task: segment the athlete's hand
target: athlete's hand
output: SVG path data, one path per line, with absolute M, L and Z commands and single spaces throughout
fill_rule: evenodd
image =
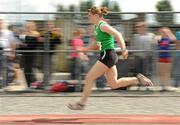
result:
M 128 50 L 126 49 L 127 50 L 123 50 L 122 53 L 123 59 L 127 59 L 128 57 Z

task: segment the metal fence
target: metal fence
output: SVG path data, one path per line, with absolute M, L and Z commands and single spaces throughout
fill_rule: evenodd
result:
M 47 12 L 35 12 L 37 13 L 29 12 L 0 12 L 0 15 L 2 15 L 6 24 L 12 24 L 14 27 L 14 32 L 17 36 L 20 30 L 24 30 L 24 26 L 27 21 L 33 21 L 37 26 L 37 32 L 43 32 L 47 21 L 54 21 L 56 28 L 62 33 L 61 40 L 61 44 L 57 44 L 55 48 L 51 50 L 50 43 L 50 34 L 48 33 L 44 34 L 43 44 L 35 49 L 31 50 L 24 50 L 24 48 L 15 49 L 16 55 L 18 58 L 21 69 L 24 71 L 26 65 L 21 65 L 21 61 L 24 59 L 29 59 L 29 61 L 33 60 L 33 64 L 29 67 L 30 73 L 36 74 L 36 80 L 44 81 L 43 82 L 46 87 L 51 82 L 65 80 L 70 80 L 71 69 L 70 66 L 73 63 L 70 57 L 70 53 L 77 51 L 71 49 L 70 45 L 70 41 L 72 38 L 72 31 L 81 28 L 85 29 L 86 33 L 84 35 L 83 40 L 86 47 L 91 43 L 91 39 L 93 35 L 90 28 L 90 24 L 88 20 L 88 16 L 86 12 L 61 12 L 57 13 Z M 180 27 L 180 22 L 178 22 L 180 17 L 180 12 L 167 12 L 149 12 L 145 13 L 139 12 L 127 13 L 111 12 L 106 18 L 109 23 L 120 32 L 122 33 L 125 39 L 128 48 L 130 53 L 129 55 L 129 59 L 125 60 L 120 59 L 117 65 L 119 77 L 126 76 L 131 76 L 135 75 L 135 69 L 137 61 L 137 57 L 135 53 L 140 53 L 150 57 L 150 60 L 146 60 L 145 64 L 150 63 L 150 69 L 147 69 L 147 65 L 141 64 L 142 68 L 147 70 L 146 73 L 148 75 L 158 84 L 158 65 L 155 64 L 158 62 L 158 53 L 160 52 L 157 48 L 156 44 L 153 44 L 154 48 L 146 50 L 146 48 L 139 50 L 133 50 L 131 47 L 132 39 L 136 31 L 135 26 L 136 22 L 140 21 L 144 21 L 147 23 L 148 31 L 156 34 L 159 28 L 164 26 L 171 28 L 173 33 L 179 31 Z M 2 85 L 5 86 L 11 83 L 8 83 L 8 76 L 10 72 L 8 68 L 11 64 L 8 59 L 7 53 L 9 50 L 1 49 L 1 54 L 2 69 Z M 92 51 L 88 53 L 90 60 L 89 62 L 78 62 L 84 67 L 84 71 L 80 78 L 76 79 L 81 81 L 88 70 L 93 63 L 96 59 L 96 52 Z M 172 58 L 180 51 L 173 48 L 174 44 L 172 42 L 172 49 L 167 51 L 171 53 Z M 160 14 L 163 18 L 167 20 L 162 20 L 158 23 L 155 17 Z M 169 16 L 169 14 L 173 14 L 174 18 L 173 22 L 168 20 Z M 168 82 L 171 82 L 170 86 L 173 86 L 173 78 Z M 27 56 L 30 58 L 23 58 Z M 32 60 L 30 57 L 33 57 Z M 171 67 L 175 64 L 172 62 L 173 65 Z M 173 71 L 173 68 L 170 69 Z M 13 72 L 13 69 L 10 70 Z M 36 44 L 33 45 L 36 46 Z

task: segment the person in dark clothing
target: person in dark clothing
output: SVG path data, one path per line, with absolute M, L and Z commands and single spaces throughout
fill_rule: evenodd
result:
M 62 36 L 62 33 L 61 33 L 59 28 L 55 27 L 55 25 L 53 21 L 48 21 L 45 27 L 46 27 L 44 31 L 42 32 L 41 32 L 40 36 L 44 38 L 47 34 L 49 37 L 50 43 L 49 44 L 50 50 L 55 50 L 56 46 L 62 43 L 62 38 L 61 40 Z M 45 41 L 41 42 L 44 43 L 44 42 Z M 52 52 L 51 55 L 53 54 Z
M 25 46 L 21 49 L 24 50 L 28 50 L 33 51 L 31 50 L 36 50 L 39 43 L 38 42 L 38 38 L 40 37 L 40 33 L 36 31 L 36 24 L 33 22 L 27 22 L 25 27 L 26 29 L 24 30 L 26 30 L 24 34 L 24 38 Z M 29 88 L 31 85 L 31 83 L 36 81 L 36 78 L 34 73 L 33 72 L 34 63 L 35 57 L 36 54 L 33 52 L 25 52 L 21 53 L 23 54 L 23 64 L 25 76 L 28 86 Z
M 51 51 L 56 49 L 57 45 L 61 44 L 62 42 L 62 34 L 60 30 L 60 28 L 55 27 L 55 25 L 53 21 L 48 21 L 46 24 L 45 29 L 42 33 L 41 31 L 41 35 L 40 35 L 42 39 L 41 38 L 41 43 L 39 47 L 39 48 L 44 50 L 47 51 Z M 44 58 L 40 60 L 43 61 L 44 67 L 42 68 L 44 73 L 43 83 L 44 82 L 50 80 L 49 78 L 50 78 L 52 70 L 52 58 L 54 54 L 54 52 L 49 52 L 51 53 L 44 53 L 42 54 L 44 55 L 40 56 Z M 45 74 L 47 75 L 47 71 L 48 71 L 48 75 L 49 76 L 45 76 Z M 47 37 L 48 39 L 50 41 L 47 41 Z M 48 79 L 46 78 L 49 77 Z

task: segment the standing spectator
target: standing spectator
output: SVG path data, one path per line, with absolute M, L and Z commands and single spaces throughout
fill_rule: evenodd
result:
M 12 39 L 13 43 L 13 48 L 17 48 L 16 49 L 22 45 L 22 43 L 18 38 L 18 33 L 17 35 L 14 27 L 14 26 L 10 24 L 9 26 L 8 24 L 8 28 L 9 34 L 11 34 L 13 41 Z
M 40 46 L 44 49 L 46 49 L 43 47 L 48 47 L 45 44 L 45 37 L 47 37 L 48 35 L 49 39 L 49 50 L 52 51 L 50 50 L 55 50 L 57 46 L 58 45 L 62 43 L 62 34 L 60 28 L 58 28 L 56 27 L 54 22 L 52 21 L 48 21 L 46 24 L 45 29 L 41 34 L 41 38 L 43 38 L 42 43 L 41 45 L 44 45 L 42 46 Z M 54 54 L 54 52 L 50 52 L 48 56 L 49 56 L 49 62 L 47 62 L 49 72 L 49 76 L 48 77 L 52 76 L 51 75 L 52 69 L 52 58 Z M 44 83 L 46 80 L 46 76 L 44 76 L 43 81 Z M 45 69 L 43 69 L 43 72 L 45 72 Z M 45 53 L 44 54 L 43 52 L 44 56 L 46 56 Z M 43 58 L 42 60 L 44 60 Z M 43 63 L 45 63 L 44 61 Z
M 1 77 L 2 75 L 4 85 L 8 85 L 13 81 L 13 77 L 10 72 L 10 69 L 12 60 L 14 60 L 15 56 L 15 52 L 13 51 L 15 48 L 14 40 L 14 36 L 12 35 L 10 31 L 4 28 L 4 23 L 2 19 L 0 19 L 0 50 L 4 50 L 0 53 L 0 59 Z
M 53 21 L 48 21 L 46 25 L 45 31 L 43 32 L 42 32 L 41 36 L 44 37 L 45 37 L 45 34 L 48 33 L 49 33 L 50 41 L 50 50 L 55 50 L 56 46 L 62 43 L 62 34 L 60 28 L 57 28 L 54 23 Z M 51 55 L 53 54 L 52 52 Z
M 143 49 L 149 50 L 153 50 L 154 48 L 153 49 L 153 45 L 155 42 L 155 36 L 154 34 L 147 31 L 147 28 L 145 22 L 137 22 L 135 26 L 136 30 L 137 33 L 135 34 L 134 35 L 132 40 L 131 49 L 136 50 L 145 50 Z M 135 74 L 142 73 L 148 75 L 146 76 L 151 76 L 152 74 L 152 64 L 153 62 L 152 57 L 152 53 L 139 52 L 135 52 L 133 55 L 135 56 Z
M 24 35 L 24 38 L 26 46 L 22 49 L 24 50 L 28 50 L 32 51 L 37 49 L 37 45 L 39 44 L 38 41 L 39 36 L 40 38 L 40 33 L 38 32 L 36 28 L 36 24 L 33 22 L 30 21 L 26 23 L 25 28 L 25 32 L 22 36 Z M 35 58 L 36 53 L 32 52 L 25 52 L 24 54 L 23 52 L 24 61 L 23 59 L 25 77 L 29 88 L 31 85 L 31 83 L 36 81 L 36 78 L 34 73 L 33 70 Z
M 82 72 L 82 61 L 87 61 L 88 59 L 88 57 L 81 52 L 74 52 L 70 54 L 71 58 L 71 79 L 75 80 L 79 80 Z M 73 51 L 74 50 L 81 50 L 84 45 L 84 43 L 82 39 L 83 35 L 85 32 L 85 30 L 81 28 L 76 30 L 73 33 L 73 37 L 70 41 L 70 45 Z
M 158 69 L 160 81 L 161 87 L 162 85 L 162 90 L 166 90 L 170 84 L 171 68 L 172 66 L 171 61 L 172 63 L 171 53 L 169 52 L 159 52 L 159 61 L 158 65 L 159 69 Z M 175 39 L 175 37 L 169 28 L 165 27 L 161 28 L 160 28 L 159 32 L 159 36 L 156 37 L 156 38 L 158 41 L 158 46 L 160 51 L 166 51 L 170 50 L 170 43 L 172 43 Z
M 180 87 L 180 70 L 179 72 L 180 68 L 180 52 L 176 52 L 175 55 L 173 62 L 173 66 L 172 75 L 175 81 L 174 86 L 176 87 Z M 176 42 L 175 40 L 176 46 L 176 50 L 180 50 L 180 31 L 176 32 Z
M 7 81 L 8 79 L 7 68 L 9 65 L 8 61 L 7 61 L 9 57 L 10 56 L 14 56 L 14 53 L 12 52 L 13 48 L 13 36 L 11 36 L 10 32 L 6 29 L 4 29 L 4 23 L 2 19 L 0 19 L 0 50 L 4 50 L 1 52 L 0 53 L 0 70 L 1 68 L 0 72 L 1 76 L 2 76 L 4 85 L 9 85 L 7 84 L 11 81 Z M 2 52 L 7 50 L 12 50 L 8 52 Z
M 3 26 L 4 23 L 2 19 L 0 19 L 0 41 L 1 39 L 0 45 L 1 49 L 10 48 L 12 48 L 13 50 L 14 44 L 13 43 L 14 39 L 13 35 L 10 31 L 10 30 L 4 28 L 4 24 Z

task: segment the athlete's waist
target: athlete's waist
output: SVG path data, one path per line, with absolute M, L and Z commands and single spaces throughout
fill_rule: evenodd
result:
M 109 49 L 106 49 L 98 51 L 101 53 L 99 54 L 103 54 L 104 52 L 108 53 L 109 52 L 115 52 L 115 49 L 113 48 Z

